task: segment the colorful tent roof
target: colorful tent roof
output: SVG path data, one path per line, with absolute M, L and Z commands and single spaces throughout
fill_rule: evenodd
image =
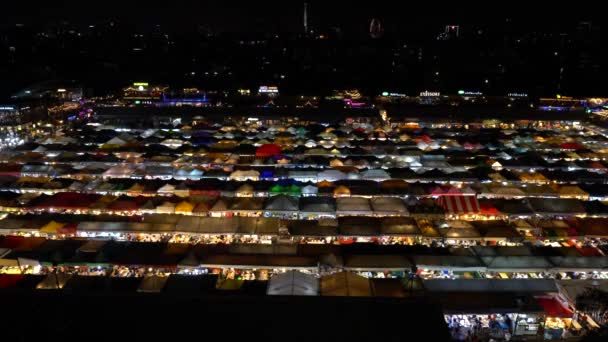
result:
M 476 214 L 480 212 L 480 207 L 478 202 L 475 196 L 441 196 L 436 202 L 441 206 L 450 214 Z

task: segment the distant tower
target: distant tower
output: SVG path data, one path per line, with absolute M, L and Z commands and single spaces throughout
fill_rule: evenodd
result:
M 445 34 L 449 36 L 450 37 L 459 37 L 459 26 L 457 25 L 449 25 L 445 26 Z
M 306 33 L 310 32 L 308 30 L 308 4 L 309 3 L 305 2 L 304 3 L 303 20 L 304 32 Z
M 379 19 L 375 18 L 371 20 L 369 32 L 370 30 L 370 36 L 375 39 L 380 38 L 383 34 L 384 33 L 382 25 Z

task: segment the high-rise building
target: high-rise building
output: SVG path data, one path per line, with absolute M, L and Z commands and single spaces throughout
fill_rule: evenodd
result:
M 445 34 L 451 37 L 459 37 L 459 26 L 457 25 L 446 25 L 445 28 Z
M 370 31 L 370 36 L 373 38 L 379 38 L 383 35 L 384 31 L 384 30 L 381 23 L 379 19 L 375 18 L 372 18 L 369 31 Z
M 309 32 L 308 27 L 308 3 L 306 2 L 304 2 L 303 18 L 303 22 L 304 32 L 307 33 Z

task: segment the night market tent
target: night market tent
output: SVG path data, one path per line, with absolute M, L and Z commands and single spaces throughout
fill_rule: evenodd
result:
M 307 185 L 301 188 L 301 194 L 304 196 L 314 196 L 318 194 L 318 187 L 317 187 L 313 185 Z
M 63 288 L 72 276 L 72 274 L 64 273 L 49 273 L 41 282 L 37 284 L 36 289 L 49 290 L 58 290 Z
M 394 197 L 375 197 L 370 200 L 373 211 L 377 213 L 397 214 L 402 215 L 407 215 L 408 213 L 407 209 L 404 203 L 401 199 Z
M 381 219 L 380 232 L 383 235 L 420 235 L 421 233 L 416 222 L 413 218 L 409 217 L 386 217 Z
M 268 284 L 267 295 L 293 295 L 314 296 L 319 294 L 319 280 L 314 276 L 293 270 L 283 273 L 277 274 L 271 278 Z
M 494 198 L 520 198 L 526 196 L 525 192 L 520 189 L 516 187 L 502 186 L 493 186 L 495 187 L 490 187 L 490 192 Z
M 534 198 L 530 198 L 529 202 L 534 211 L 538 214 L 545 215 L 558 215 L 562 214 L 569 215 L 581 215 L 586 213 L 584 208 L 579 200 L 573 199 L 552 199 Z
M 382 181 L 387 180 L 391 178 L 389 174 L 384 170 L 380 169 L 369 169 L 371 170 L 366 170 L 362 172 L 361 177 L 362 179 L 378 181 Z
M 160 293 L 163 289 L 166 283 L 167 283 L 168 277 L 164 276 L 150 275 L 146 275 L 148 276 L 144 276 L 137 290 L 138 292 L 151 293 Z
M 311 220 L 287 220 L 287 226 L 288 230 L 291 236 L 305 236 L 324 237 L 337 236 L 338 232 L 337 225 L 324 225 L 321 221 Z
M 108 290 L 109 278 L 101 276 L 93 276 L 73 275 L 69 280 L 63 288 L 64 291 L 68 291 L 74 293 L 95 293 L 104 292 Z
M 408 183 L 401 179 L 391 179 L 380 182 L 380 189 L 383 194 L 393 194 L 397 195 L 406 194 L 409 187 Z
M 136 165 L 126 164 L 122 164 L 120 165 L 114 166 L 105 171 L 102 175 L 102 177 L 107 178 L 131 178 L 131 176 L 135 173 L 136 169 Z
M 346 236 L 375 236 L 379 234 L 380 219 L 372 217 L 364 216 L 348 216 L 346 217 L 340 217 L 338 220 L 338 225 L 340 234 Z
M 518 239 L 522 236 L 510 225 L 506 222 L 502 221 L 472 221 L 471 223 L 476 229 L 480 233 L 481 237 L 487 240 L 509 240 Z
M 198 221 L 198 226 L 194 221 L 188 228 L 187 232 L 197 233 L 202 234 L 232 234 L 237 232 L 239 224 L 238 217 L 227 217 L 223 218 L 209 217 L 200 217 Z
M 181 202 L 175 206 L 175 213 L 187 214 L 191 214 L 194 208 L 194 205 L 187 201 L 183 201 Z
M 536 297 L 538 303 L 544 310 L 548 317 L 555 317 L 570 318 L 573 316 L 573 312 L 568 308 L 564 307 L 556 298 L 547 296 L 542 297 Z
M 461 271 L 465 272 L 470 271 L 485 271 L 486 269 L 485 265 L 476 257 L 464 249 L 462 252 L 445 255 L 436 255 L 416 254 L 411 257 L 413 262 L 419 269 L 438 270 L 444 270 Z M 456 250 L 452 250 L 452 252 L 456 252 Z
M 89 253 L 95 253 L 99 251 L 107 242 L 108 241 L 102 240 L 88 240 L 76 250 L 78 251 L 76 252 Z
M 128 232 L 128 222 L 113 222 L 91 221 L 84 221 L 79 223 L 77 227 L 77 231 L 86 232 L 95 232 L 118 233 L 123 233 Z
M 344 255 L 344 269 L 351 271 L 376 271 L 380 272 L 389 271 L 404 271 L 409 269 L 412 267 L 412 263 L 404 255 Z
M 234 192 L 235 196 L 240 197 L 253 197 L 254 193 L 254 188 L 251 184 L 245 183 L 244 183 Z
M 250 235 L 254 234 L 259 235 L 278 235 L 279 228 L 280 224 L 280 220 L 278 218 L 262 217 L 238 217 L 238 228 L 237 233 L 242 234 Z
M 230 210 L 235 211 L 259 211 L 263 209 L 263 198 L 250 198 L 238 197 L 233 200 L 229 208 Z
M 608 256 L 549 256 L 548 259 L 554 266 L 554 270 L 558 271 L 569 272 L 573 271 L 580 272 L 594 272 L 608 269 Z
M 224 268 L 247 269 L 283 268 L 288 269 L 295 269 L 318 270 L 318 262 L 317 258 L 292 255 L 263 255 L 257 254 L 253 255 L 239 254 L 215 254 L 211 255 L 202 255 L 200 258 L 200 266 L 210 268 Z
M 184 216 L 179 219 L 175 226 L 175 232 L 189 232 L 194 233 L 198 232 L 200 225 L 201 217 L 191 216 Z
M 480 210 L 479 204 L 475 196 L 451 195 L 444 195 L 446 196 L 441 196 L 437 199 L 437 203 L 444 208 L 449 215 L 459 215 L 478 214 Z
M 232 172 L 229 177 L 232 180 L 238 180 L 242 181 L 249 180 L 258 180 L 260 176 L 259 172 L 255 170 L 238 170 L 233 172 Z
M 543 272 L 548 270 L 554 266 L 543 256 L 525 256 L 511 255 L 507 256 L 503 255 L 498 255 L 496 256 L 481 256 L 481 259 L 486 266 L 488 271 L 501 272 Z
M 406 297 L 406 288 L 404 283 L 402 279 L 392 278 L 370 278 L 370 280 L 372 291 L 374 297 L 389 297 L 393 298 L 398 297 Z M 416 288 L 411 290 L 417 290 Z
M 586 192 L 579 187 L 575 185 L 563 185 L 565 186 L 561 186 L 558 192 L 560 198 L 576 198 L 584 200 L 587 200 L 589 197 L 589 193 Z
M 449 221 L 446 228 L 438 229 L 442 236 L 448 239 L 476 239 L 480 238 L 480 234 L 472 225 L 465 221 Z
M 557 286 L 559 287 L 561 295 L 563 295 L 566 299 L 572 303 L 576 303 L 576 298 L 590 288 L 593 288 L 608 292 L 608 280 L 602 279 L 586 279 L 584 280 L 556 280 Z
M 272 211 L 291 211 L 295 212 L 299 210 L 298 199 L 290 196 L 282 195 L 278 195 L 270 198 L 266 203 L 265 210 Z
M 165 214 L 171 214 L 175 212 L 175 210 L 176 204 L 169 201 L 164 201 L 164 202 L 156 207 L 156 213 Z
M 320 283 L 321 295 L 324 296 L 359 296 L 368 297 L 372 295 L 371 287 L 369 279 L 350 272 L 340 272 L 334 274 L 321 277 Z
M 530 216 L 534 213 L 530 207 L 527 199 L 523 199 L 521 200 L 493 200 L 492 203 L 496 209 L 503 213 L 512 217 L 523 216 Z
M 224 198 L 219 198 L 210 209 L 211 212 L 224 212 L 228 211 L 228 207 L 229 203 L 228 199 Z
M 213 274 L 197 275 L 193 275 L 171 274 L 168 278 L 162 292 L 180 295 L 192 295 L 215 292 L 218 278 L 218 275 Z
M 317 179 L 320 183 L 321 182 L 326 180 L 331 182 L 344 179 L 348 178 L 346 174 L 340 171 L 336 170 L 325 170 L 323 171 L 318 173 L 317 175 Z
M 342 215 L 363 215 L 371 213 L 371 208 L 368 199 L 360 197 L 341 197 L 336 199 L 337 207 L 336 213 Z
M 322 214 L 331 213 L 335 213 L 336 209 L 336 202 L 334 198 L 328 197 L 305 197 L 300 199 L 300 211 L 308 213 L 324 213 Z
M 582 235 L 590 237 L 608 237 L 608 218 L 584 218 L 580 219 L 580 223 L 578 229 Z
M 555 293 L 559 292 L 555 279 L 428 279 L 423 281 L 424 287 L 430 292 L 496 292 L 519 293 L 536 293 L 538 294 Z
M 351 192 L 349 188 L 343 185 L 340 185 L 336 187 L 333 192 L 334 197 L 338 197 L 349 196 L 351 195 Z

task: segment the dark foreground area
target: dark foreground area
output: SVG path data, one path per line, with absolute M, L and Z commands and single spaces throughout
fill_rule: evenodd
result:
M 292 341 L 394 341 L 417 340 L 440 341 L 449 340 L 449 335 L 438 307 L 421 300 L 374 299 L 346 297 L 282 297 L 260 296 L 178 296 L 163 294 L 148 294 L 126 295 L 60 293 L 52 291 L 0 292 L 2 332 L 2 341 L 62 341 L 73 340 L 84 341 L 93 340 L 124 341 L 128 339 L 136 341 L 153 340 L 177 341 L 187 338 L 191 340 Z

